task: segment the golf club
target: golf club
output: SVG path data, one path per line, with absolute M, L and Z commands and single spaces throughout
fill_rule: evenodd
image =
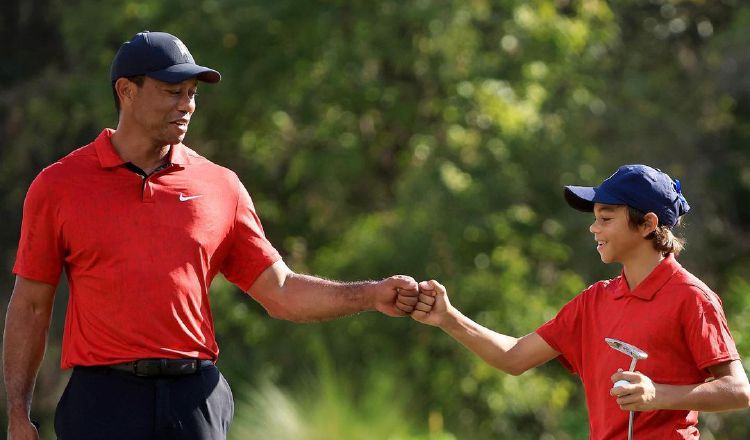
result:
M 636 364 L 639 360 L 647 359 L 648 355 L 646 352 L 632 345 L 616 339 L 610 338 L 605 338 L 606 343 L 612 348 L 632 358 L 629 371 L 634 371 Z M 633 427 L 634 411 L 629 411 L 628 440 L 633 440 Z

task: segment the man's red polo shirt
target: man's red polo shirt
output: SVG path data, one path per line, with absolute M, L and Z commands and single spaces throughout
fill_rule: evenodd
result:
M 219 271 L 246 292 L 258 276 L 281 257 L 265 237 L 249 194 L 234 173 L 213 163 L 181 144 L 171 146 L 168 160 L 171 165 L 145 178 L 126 168 L 110 142 L 113 131 L 106 129 L 90 144 L 77 150 L 43 170 L 30 186 L 24 205 L 23 220 L 14 274 L 56 286 L 62 269 L 66 271 L 70 293 L 63 340 L 62 367 L 112 364 L 144 358 L 192 358 L 217 359 L 218 353 L 208 295 L 210 284 Z
M 615 398 L 609 395 L 612 384 L 610 377 L 618 368 L 629 369 L 631 358 L 607 346 L 605 337 L 622 340 L 648 352 L 648 359 L 639 361 L 636 368 L 656 383 L 680 385 L 701 383 L 710 377 L 707 367 L 740 358 L 729 330 L 719 297 L 697 278 L 688 272 L 670 255 L 659 264 L 646 279 L 631 292 L 624 275 L 594 284 L 564 306 L 556 317 L 537 329 L 537 333 L 561 355 L 559 359 L 569 369 L 580 376 L 584 386 L 589 414 L 591 440 L 625 439 L 628 425 L 628 412 L 620 409 Z M 698 439 L 697 411 L 661 411 L 635 412 L 634 437 L 642 439 Z

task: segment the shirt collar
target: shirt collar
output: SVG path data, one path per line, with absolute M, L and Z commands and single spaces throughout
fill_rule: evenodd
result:
M 120 166 L 126 163 L 118 154 L 111 142 L 111 137 L 115 130 L 109 128 L 105 128 L 94 141 L 95 150 L 102 168 L 112 168 Z M 181 165 L 190 164 L 191 162 L 187 149 L 182 143 L 171 146 L 167 158 L 168 163 Z
M 94 141 L 95 148 L 100 164 L 101 168 L 111 168 L 119 166 L 125 163 L 125 162 L 119 155 L 111 143 L 111 137 L 115 130 L 107 128 L 105 128 Z
M 682 267 L 671 253 L 659 263 L 659 265 L 632 291 L 630 291 L 624 271 L 622 273 L 619 279 L 619 283 L 616 288 L 614 294 L 614 299 L 619 299 L 627 295 L 634 296 L 647 301 L 652 299 L 656 295 L 672 276 L 676 272 Z
M 181 143 L 170 146 L 170 150 L 167 156 L 167 161 L 172 164 L 183 165 L 190 164 L 191 162 L 189 154 L 188 156 L 187 148 Z

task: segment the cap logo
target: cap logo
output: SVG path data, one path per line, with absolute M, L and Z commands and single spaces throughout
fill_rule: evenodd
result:
M 178 39 L 174 39 L 173 42 L 176 46 L 182 55 L 185 62 L 193 62 L 190 54 L 186 46 Z

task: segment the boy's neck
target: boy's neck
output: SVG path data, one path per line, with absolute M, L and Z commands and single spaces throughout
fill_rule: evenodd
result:
M 653 252 L 643 252 L 631 259 L 622 262 L 623 266 L 623 271 L 628 284 L 629 290 L 633 291 L 665 258 L 660 251 L 655 251 Z

